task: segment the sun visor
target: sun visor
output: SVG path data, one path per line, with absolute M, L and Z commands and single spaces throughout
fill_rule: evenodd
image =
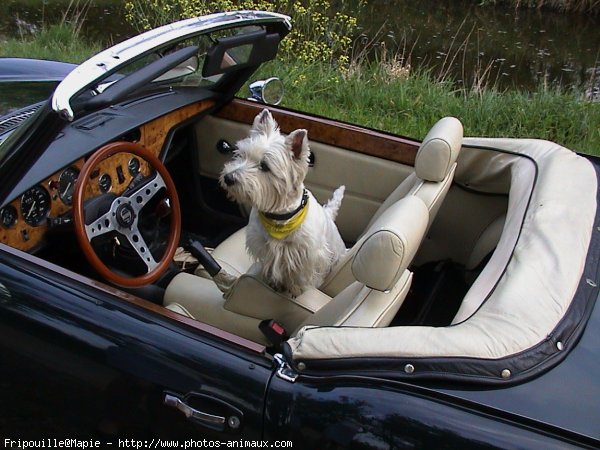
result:
M 267 34 L 265 30 L 252 32 L 224 38 L 217 39 L 215 45 L 208 50 L 202 73 L 203 77 L 210 77 L 216 75 L 223 74 L 249 67 L 257 66 L 275 58 L 277 53 L 280 36 L 278 33 Z

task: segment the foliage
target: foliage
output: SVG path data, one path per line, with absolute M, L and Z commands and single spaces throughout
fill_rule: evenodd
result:
M 264 0 L 130 0 L 125 3 L 126 20 L 144 31 L 176 20 L 213 13 L 236 10 L 257 10 L 274 11 L 292 16 L 294 21 L 292 33 L 280 44 L 280 56 L 289 61 L 298 61 L 302 63 L 312 63 L 318 61 L 333 63 L 344 68 L 348 67 L 353 38 L 357 30 L 357 19 L 340 8 L 325 0 L 277 0 L 269 2 Z
M 321 58 L 293 58 L 294 47 L 290 46 L 287 56 L 261 67 L 255 77 L 279 76 L 287 87 L 283 106 L 416 138 L 423 138 L 433 123 L 447 115 L 458 117 L 465 126 L 465 134 L 472 136 L 507 137 L 531 137 L 551 140 L 578 151 L 600 155 L 600 103 L 583 100 L 581 93 L 567 92 L 541 85 L 536 91 L 530 93 L 516 90 L 501 91 L 489 83 L 478 83 L 466 88 L 459 88 L 447 78 L 410 66 L 406 61 L 407 55 L 393 54 L 382 47 L 375 58 L 364 58 L 364 52 L 354 43 L 348 54 L 352 61 L 341 71 L 338 56 Z M 44 58 L 80 62 L 99 50 L 99 45 L 86 42 L 75 23 L 65 21 L 56 25 L 46 26 L 34 36 L 7 40 L 0 45 L 0 55 Z M 176 5 L 186 0 L 174 0 L 169 4 Z

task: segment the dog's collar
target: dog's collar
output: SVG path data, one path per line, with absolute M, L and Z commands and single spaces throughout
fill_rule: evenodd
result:
M 281 214 L 258 212 L 258 216 L 261 223 L 269 235 L 277 240 L 281 240 L 296 230 L 301 225 L 305 218 L 308 210 L 308 199 L 309 199 L 307 190 L 305 188 L 302 199 L 299 207 L 289 213 Z
M 309 198 L 307 189 L 303 189 L 303 194 L 300 205 L 297 208 L 290 212 L 281 214 L 266 212 L 259 212 L 266 218 L 272 220 L 281 221 L 288 220 L 292 218 L 304 208 L 306 207 Z

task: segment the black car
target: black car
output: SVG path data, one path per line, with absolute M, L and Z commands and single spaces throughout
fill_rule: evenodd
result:
M 0 348 L 0 434 L 6 447 L 46 446 L 233 447 L 390 449 L 395 448 L 600 448 L 600 311 L 594 308 L 598 296 L 600 239 L 597 205 L 599 160 L 542 140 L 466 138 L 459 120 L 441 117 L 422 142 L 263 103 L 266 88 L 278 89 L 277 79 L 250 85 L 259 101 L 234 97 L 260 65 L 275 58 L 279 43 L 291 29 L 290 18 L 275 13 L 242 11 L 193 18 L 144 33 L 104 51 L 67 73 L 48 100 L 0 118 Z M 289 299 L 246 271 L 251 263 L 244 247 L 248 210 L 228 200 L 217 182 L 222 166 L 235 152 L 235 143 L 248 134 L 254 117 L 267 106 L 286 134 L 298 128 L 308 129 L 312 158 L 306 185 L 321 202 L 343 183 L 347 192 L 336 223 L 349 249 L 322 286 Z M 239 278 L 225 295 L 212 281 L 223 269 Z M 10 64 L 0 59 L 0 72 Z

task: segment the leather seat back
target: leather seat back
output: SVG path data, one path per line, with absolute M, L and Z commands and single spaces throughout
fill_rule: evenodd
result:
M 350 270 L 355 280 L 333 298 L 316 289 L 309 289 L 296 298 L 290 298 L 274 291 L 267 285 L 252 275 L 242 275 L 225 298 L 223 306 L 226 313 L 253 319 L 248 330 L 240 321 L 235 323 L 237 334 L 251 338 L 261 319 L 273 318 L 292 334 L 305 325 L 332 326 L 362 326 L 366 327 L 385 326 L 389 324 L 406 298 L 412 281 L 412 273 L 407 269 L 415 255 L 425 234 L 429 215 L 427 207 L 419 198 L 412 196 L 398 201 L 383 213 L 356 245 L 357 249 L 350 263 Z
M 452 183 L 456 167 L 456 162 L 462 145 L 463 135 L 463 127 L 460 121 L 453 117 L 447 117 L 438 121 L 431 129 L 421 144 L 416 156 L 415 165 L 415 172 L 406 178 L 387 198 L 374 215 L 367 227 L 368 231 L 384 212 L 401 199 L 413 196 L 423 201 L 429 211 L 427 230 L 431 225 Z M 354 281 L 354 277 L 350 270 L 351 263 L 357 250 L 356 245 L 349 249 L 347 253 L 330 272 L 320 289 L 329 295 L 334 296 Z
M 356 250 L 351 259 L 349 265 L 354 281 L 344 288 L 320 309 L 304 320 L 296 330 L 305 325 L 358 326 L 372 327 L 377 326 L 388 326 L 406 297 L 412 280 L 412 273 L 407 269 L 414 257 L 425 234 L 430 214 L 425 204 L 419 198 L 412 196 L 400 200 L 383 212 L 355 246 Z
M 460 121 L 453 117 L 445 117 L 438 121 L 430 130 L 422 142 L 417 153 L 415 161 L 415 172 L 406 178 L 386 199 L 376 212 L 371 220 L 369 226 L 392 204 L 401 198 L 413 194 L 423 200 L 430 212 L 429 225 L 430 226 L 453 180 L 456 167 L 456 161 L 459 155 L 463 139 L 463 127 Z

